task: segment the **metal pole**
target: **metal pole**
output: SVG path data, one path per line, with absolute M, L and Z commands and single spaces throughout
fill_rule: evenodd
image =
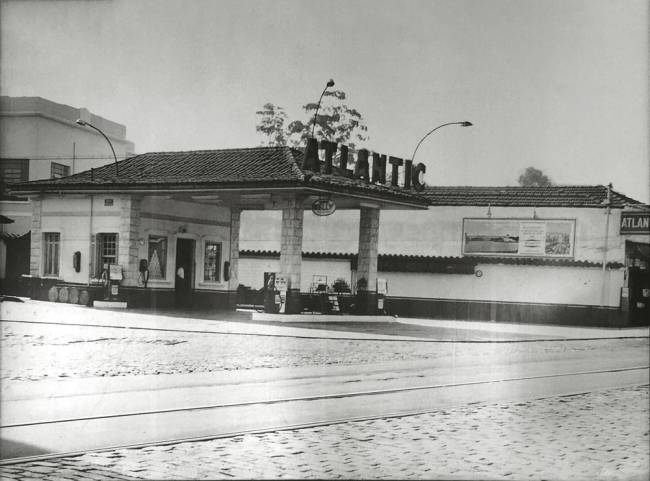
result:
M 603 254 L 602 267 L 602 281 L 601 304 L 603 307 L 606 303 L 606 299 L 607 295 L 606 291 L 607 285 L 607 267 L 606 269 L 607 259 L 608 241 L 609 229 L 611 210 L 611 192 L 612 184 L 610 183 L 607 187 L 606 210 L 606 214 L 605 233 Z
M 316 123 L 317 117 L 317 116 L 321 103 L 324 94 L 328 88 L 334 86 L 335 82 L 331 79 L 327 82 L 326 86 L 321 94 L 321 95 L 318 102 L 316 112 L 315 112 L 313 124 L 311 137 L 313 138 L 314 136 L 314 131 Z

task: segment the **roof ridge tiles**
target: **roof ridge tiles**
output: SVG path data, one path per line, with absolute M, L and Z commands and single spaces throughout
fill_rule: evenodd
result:
M 212 149 L 203 149 L 183 150 L 161 151 L 152 151 L 134 155 L 130 158 L 146 155 L 174 154 L 191 153 L 200 153 L 223 152 L 243 151 L 250 150 L 298 150 L 287 146 L 259 146 L 255 147 L 240 147 Z

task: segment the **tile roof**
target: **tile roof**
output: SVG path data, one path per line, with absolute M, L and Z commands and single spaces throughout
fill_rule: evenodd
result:
M 248 187 L 296 187 L 320 189 L 347 194 L 360 194 L 385 200 L 404 201 L 425 207 L 427 201 L 416 193 L 396 188 L 376 185 L 352 178 L 311 172 L 301 170 L 303 154 L 300 150 L 284 147 L 257 147 L 247 148 L 175 152 L 155 152 L 138 155 L 118 162 L 119 175 L 115 177 L 115 164 L 111 163 L 92 170 L 62 178 L 35 181 L 12 185 L 13 192 L 26 192 L 47 189 L 69 190 L 106 187 L 113 190 L 123 187 L 133 188 L 190 186 L 199 188 Z
M 234 184 L 241 183 L 303 181 L 303 174 L 295 163 L 300 152 L 286 147 L 271 147 L 264 148 L 230 149 L 171 152 L 153 152 L 137 155 L 118 162 L 119 176 L 115 180 L 115 163 L 110 163 L 98 168 L 59 179 L 29 182 L 31 186 L 44 185 L 106 185 L 119 184 L 125 185 Z
M 421 194 L 428 199 L 430 206 L 507 206 L 554 207 L 602 207 L 607 198 L 607 187 L 602 185 L 590 186 L 573 185 L 571 186 L 524 187 L 519 186 L 493 187 L 451 186 L 427 186 Z M 628 204 L 642 204 L 638 201 L 613 190 L 611 190 L 611 207 L 621 208 Z

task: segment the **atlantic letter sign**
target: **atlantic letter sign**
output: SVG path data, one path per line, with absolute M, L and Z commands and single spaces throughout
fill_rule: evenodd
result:
M 386 169 L 390 163 L 391 175 L 390 185 L 397 188 L 400 175 L 400 166 L 403 170 L 403 182 L 401 187 L 408 190 L 413 189 L 419 192 L 424 189 L 423 177 L 427 167 L 422 162 L 414 165 L 411 160 L 385 155 L 376 152 L 372 153 L 365 149 L 360 149 L 357 153 L 356 163 L 354 172 L 347 170 L 349 151 L 347 146 L 341 145 L 339 149 L 339 166 L 333 166 L 333 159 L 339 144 L 324 140 L 319 143 L 315 138 L 308 138 L 302 168 L 310 171 L 332 175 L 341 175 L 361 180 L 367 183 L 387 185 Z M 324 159 L 322 163 L 319 155 L 319 150 L 324 151 Z
M 650 212 L 622 212 L 621 217 L 620 230 L 620 234 L 650 234 Z

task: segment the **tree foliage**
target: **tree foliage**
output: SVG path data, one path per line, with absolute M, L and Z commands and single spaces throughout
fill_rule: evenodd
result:
M 520 186 L 529 186 L 540 187 L 549 186 L 553 185 L 551 179 L 542 172 L 542 171 L 531 166 L 526 169 L 523 174 L 520 175 L 518 181 Z
M 266 137 L 262 145 L 289 145 L 295 147 L 305 146 L 307 140 L 312 134 L 312 127 L 314 127 L 314 137 L 348 145 L 353 150 L 358 143 L 367 140 L 367 128 L 359 111 L 345 104 L 346 94 L 342 90 L 325 91 L 317 117 L 314 119 L 318 103 L 308 103 L 302 106 L 304 113 L 304 118 L 291 121 L 286 125 L 287 116 L 283 108 L 270 103 L 265 104 L 262 110 L 257 112 L 259 119 L 256 130 Z
M 285 124 L 288 117 L 283 108 L 270 103 L 265 103 L 261 110 L 255 113 L 260 118 L 255 130 L 265 136 L 265 140 L 263 141 L 263 145 L 268 146 L 282 146 L 287 144 L 287 138 Z

